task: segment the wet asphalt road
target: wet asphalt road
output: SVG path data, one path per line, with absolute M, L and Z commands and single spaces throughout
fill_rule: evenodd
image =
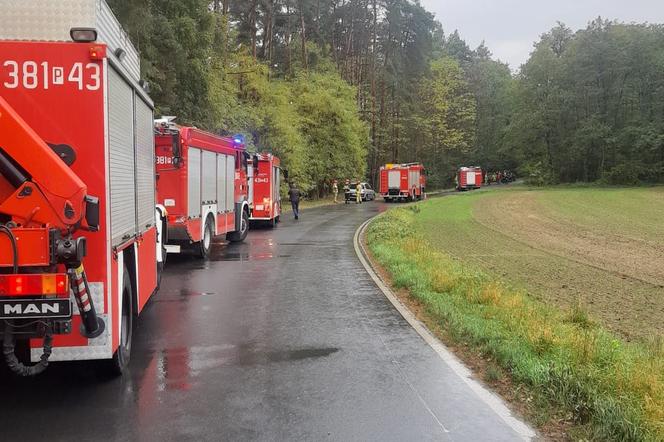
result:
M 229 246 L 216 244 L 211 261 L 203 262 L 184 256 L 170 260 L 161 290 L 143 312 L 135 332 L 130 376 L 112 380 L 100 378 L 88 363 L 53 364 L 45 374 L 35 379 L 16 379 L 3 372 L 0 381 L 0 440 L 220 441 L 251 440 L 417 441 L 421 440 L 496 441 L 519 440 L 518 434 L 469 389 L 384 298 L 357 260 L 352 243 L 353 233 L 362 222 L 386 207 L 380 203 L 307 210 L 297 223 L 288 214 L 276 230 L 253 230 L 245 244 Z

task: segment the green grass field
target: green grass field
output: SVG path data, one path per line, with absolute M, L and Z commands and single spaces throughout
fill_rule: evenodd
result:
M 571 188 L 532 190 L 516 189 L 472 193 L 431 200 L 413 207 L 393 210 L 375 220 L 366 234 L 373 256 L 394 276 L 395 286 L 405 288 L 424 306 L 427 315 L 451 337 L 488 355 L 515 383 L 531 390 L 541 411 L 538 424 L 563 416 L 582 436 L 602 440 L 664 440 L 664 258 L 664 188 L 623 189 Z

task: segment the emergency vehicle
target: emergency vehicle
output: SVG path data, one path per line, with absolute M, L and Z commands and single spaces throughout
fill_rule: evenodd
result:
M 379 188 L 381 197 L 387 202 L 398 201 L 410 201 L 419 200 L 425 197 L 426 179 L 424 166 L 420 163 L 409 163 L 405 164 L 388 164 L 380 168 L 380 179 Z
M 248 180 L 247 176 L 248 155 L 242 139 L 222 137 L 191 127 L 180 127 L 172 123 L 173 116 L 155 122 L 155 139 L 157 186 L 157 201 L 167 210 L 167 220 L 165 224 L 166 252 L 171 253 L 180 253 L 183 247 L 190 248 L 202 259 L 209 256 L 213 238 L 222 235 L 232 242 L 240 242 L 246 238 L 249 228 Z
M 281 211 L 281 197 L 280 195 L 281 177 L 280 159 L 272 154 L 267 153 L 255 154 L 251 159 L 249 167 L 249 184 L 250 220 L 256 222 L 267 222 L 272 228 L 280 221 Z
M 34 0 L 26 1 L 0 0 L 0 335 L 8 368 L 21 376 L 34 375 L 44 370 L 50 361 L 105 360 L 111 370 L 119 375 L 127 368 L 131 349 L 133 322 L 157 288 L 162 259 L 161 234 L 162 210 L 155 207 L 153 103 L 141 86 L 139 56 L 104 0 Z M 17 358 L 17 350 L 24 345 L 31 361 Z
M 458 171 L 455 181 L 456 183 L 456 190 L 459 191 L 472 190 L 481 188 L 483 181 L 483 170 L 479 167 L 461 167 Z

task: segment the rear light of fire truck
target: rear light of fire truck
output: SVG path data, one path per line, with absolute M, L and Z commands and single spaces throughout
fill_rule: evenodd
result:
M 17 296 L 40 295 L 55 295 L 59 297 L 69 297 L 69 292 L 68 275 L 64 274 L 11 274 L 9 275 L 0 275 L 0 296 Z

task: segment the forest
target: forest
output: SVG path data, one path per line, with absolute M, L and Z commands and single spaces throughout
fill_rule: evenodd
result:
M 194 125 L 221 134 L 243 133 L 251 149 L 279 154 L 292 179 L 312 195 L 325 195 L 332 179 L 363 178 L 375 183 L 379 166 L 391 162 L 423 161 L 429 170 L 429 188 L 449 186 L 457 166 L 478 165 L 490 170 L 511 169 L 535 184 L 586 182 L 629 184 L 664 182 L 664 52 L 664 26 L 653 24 L 626 24 L 597 18 L 577 32 L 560 23 L 535 42 L 529 60 L 515 72 L 493 57 L 487 45 L 471 48 L 457 31 L 444 30 L 435 17 L 414 0 L 108 0 L 141 53 L 143 74 L 157 107 L 156 114 L 177 116 L 178 123 Z

